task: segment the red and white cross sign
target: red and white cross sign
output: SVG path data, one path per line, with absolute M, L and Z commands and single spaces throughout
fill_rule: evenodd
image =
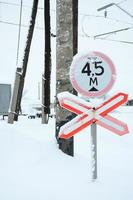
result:
M 88 126 L 94 122 L 120 136 L 125 134 L 128 133 L 128 129 L 127 124 L 107 114 L 118 107 L 122 104 L 126 102 L 127 100 L 128 95 L 123 93 L 119 93 L 114 96 L 96 108 L 95 109 L 91 107 L 90 107 L 89 103 L 82 99 L 76 96 L 71 94 L 68 92 L 63 92 L 57 95 L 59 100 L 60 106 L 78 115 L 72 120 L 64 125 L 60 128 L 59 137 L 62 138 L 67 139 L 71 137 Z

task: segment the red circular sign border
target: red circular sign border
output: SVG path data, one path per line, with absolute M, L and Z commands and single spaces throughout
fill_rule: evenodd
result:
M 73 62 L 72 62 L 70 70 L 70 80 L 72 85 L 75 90 L 84 96 L 89 97 L 100 97 L 107 93 L 112 87 L 116 79 L 116 72 L 115 67 L 112 61 L 109 57 L 102 53 L 100 52 L 94 51 L 92 52 L 91 52 L 83 56 L 79 57 L 80 58 Z M 91 54 L 95 56 L 98 56 L 108 63 L 109 66 L 112 72 L 112 74 L 111 79 L 108 85 L 102 90 L 98 92 L 90 92 L 90 95 L 89 92 L 84 91 L 78 84 L 75 78 L 74 73 L 77 66 L 78 61 L 85 58 L 89 55 L 91 55 Z

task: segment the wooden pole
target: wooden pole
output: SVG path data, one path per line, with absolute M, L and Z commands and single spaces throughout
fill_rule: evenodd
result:
M 50 1 L 48 0 L 44 0 L 44 18 L 45 36 L 45 51 L 44 58 L 45 56 L 44 63 L 44 73 L 42 77 L 42 122 L 43 124 L 47 124 L 48 122 L 50 111 L 50 87 L 51 69 L 51 41 L 50 24 Z
M 64 91 L 68 91 L 72 93 L 73 93 L 73 89 L 70 82 L 69 77 L 69 73 L 70 67 L 73 57 L 73 56 L 77 51 L 77 36 L 78 6 L 78 1 L 74 0 L 66 0 L 68 1 L 62 0 L 57 0 L 57 28 L 56 59 L 56 67 L 57 65 L 56 76 L 57 79 L 56 84 L 56 92 L 57 94 Z M 61 109 L 57 99 L 56 106 L 56 137 L 59 144 L 59 148 L 65 153 L 72 156 L 74 155 L 74 142 L 73 137 L 67 140 L 62 139 L 58 139 L 58 135 L 60 127 L 67 122 L 71 120 L 74 116 L 75 115 L 70 115 L 70 114 L 67 110 L 63 109 Z
M 26 44 L 26 46 L 24 52 L 24 57 L 23 59 L 22 68 L 20 73 L 16 72 L 16 75 L 14 89 L 12 99 L 11 106 L 10 110 L 11 110 L 8 116 L 8 123 L 13 123 L 15 119 L 17 120 L 20 109 L 21 102 L 22 96 L 24 85 L 25 78 L 27 69 L 28 62 L 30 50 L 32 40 L 35 24 L 36 17 L 37 13 L 38 4 L 38 0 L 34 0 L 33 3 L 32 11 L 31 16 L 30 24 L 29 28 L 28 33 Z

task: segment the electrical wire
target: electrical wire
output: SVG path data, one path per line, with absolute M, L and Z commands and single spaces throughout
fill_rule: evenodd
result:
M 12 3 L 1 1 L 0 2 L 2 4 L 14 6 L 20 6 L 20 4 Z M 104 18 L 104 16 L 94 15 L 82 13 L 80 13 L 78 14 L 82 16 L 86 16 L 99 17 Z M 106 17 L 106 18 L 114 21 L 121 22 L 127 24 L 133 25 L 133 24 L 129 23 L 125 21 L 119 20 L 112 18 Z M 125 2 L 126 1 L 128 0 L 124 0 L 122 1 L 116 4 L 118 4 L 118 5 Z M 25 5 L 22 6 L 26 8 L 31 8 L 31 6 Z M 44 8 L 42 7 L 38 7 L 38 9 L 44 10 Z M 56 10 L 52 9 L 51 10 L 52 12 L 56 12 Z
M 79 15 L 83 16 L 82 22 L 81 25 L 83 34 L 84 35 L 80 34 L 81 37 L 87 37 L 94 38 L 94 36 L 90 36 L 86 33 L 84 29 L 83 22 L 85 18 L 86 17 L 104 18 L 105 18 L 104 16 L 99 15 L 87 14 L 83 13 L 79 13 Z M 106 37 L 102 38 L 96 38 L 94 39 L 105 40 L 111 41 L 124 43 L 129 44 L 133 44 L 133 42 L 120 40 L 109 39 L 105 38 L 109 36 L 109 33 Z M 133 23 L 125 22 L 127 21 L 120 20 L 113 18 L 107 17 L 106 18 L 107 19 L 117 22 L 125 24 L 133 25 Z M 10 25 L 19 26 L 19 24 L 7 21 L 0 20 L 0 23 L 2 23 Z M 0 1 L 1 4 L 3 4 L 15 6 L 20 6 L 20 4 L 6 2 L 4 1 Z M 127 1 L 128 0 L 122 0 L 124 1 L 119 1 L 121 2 L 117 3 L 118 5 L 123 3 Z M 28 8 L 32 8 L 31 7 L 26 5 L 22 5 L 22 7 Z M 35 28 L 37 29 L 44 30 L 44 28 L 38 27 Z M 22 25 L 21 23 L 21 27 L 29 27 L 26 25 Z M 51 36 L 56 37 L 56 35 L 51 33 Z M 37 8 L 43 10 L 45 9 L 41 7 L 40 7 Z M 51 11 L 56 12 L 53 8 Z M 129 27 L 130 30 L 133 27 Z
M 85 36 L 87 36 L 87 37 L 95 37 L 96 38 L 96 37 L 99 37 L 104 35 L 110 35 L 110 34 L 114 34 L 118 32 L 126 31 L 131 29 L 133 29 L 133 26 L 132 27 L 127 27 L 127 28 L 119 29 L 119 30 L 111 31 L 111 32 L 106 32 L 106 33 L 99 34 L 94 36 L 90 36 L 86 33 L 83 25 L 84 23 L 85 16 L 82 18 L 82 22 L 81 22 L 82 25 L 81 27 L 82 28 L 82 31 Z M 133 25 L 133 24 L 132 25 Z
M 3 4 L 11 6 L 15 6 L 20 7 L 20 4 L 15 3 L 11 3 L 3 1 L 0 1 L 1 4 Z M 26 8 L 30 8 L 31 9 L 33 7 L 26 5 L 23 4 L 23 7 Z M 38 10 L 44 10 L 44 8 L 42 7 L 38 7 Z M 53 9 L 49 9 L 54 12 L 56 11 Z
M 86 37 L 94 39 L 105 40 L 109 41 L 122 43 L 129 44 L 133 44 L 133 42 L 131 41 L 126 41 L 120 40 L 110 39 L 106 38 L 113 34 L 117 34 L 115 33 L 125 31 L 132 29 L 133 29 L 133 27 L 129 27 L 113 31 L 104 33 L 102 34 L 97 35 L 93 36 L 89 35 L 85 32 L 84 25 L 84 21 L 86 17 L 99 17 L 104 18 L 104 16 L 94 15 L 83 15 L 83 17 L 81 23 L 81 27 L 83 35 L 80 36 L 85 37 Z M 126 23 L 124 22 L 123 21 L 111 18 L 106 17 L 108 18 L 107 19 L 113 20 L 117 22 L 119 22 Z M 133 25 L 133 23 L 129 23 L 127 24 Z M 103 38 L 103 37 L 100 36 L 105 36 L 105 35 L 107 36 Z
M 96 15 L 91 14 L 93 15 L 90 14 L 80 13 L 79 14 L 79 15 L 84 16 L 93 17 L 97 17 L 95 18 L 100 17 L 98 18 L 102 17 L 100 18 L 105 18 L 104 16 Z M 118 22 L 120 22 L 124 24 L 128 24 L 133 25 L 133 23 L 131 23 L 124 21 L 113 18 L 105 17 L 108 19 Z M 14 6 L 20 6 L 20 4 L 6 2 L 4 1 L 0 1 L 1 4 L 9 5 Z M 31 8 L 31 6 L 25 5 L 23 3 L 23 7 L 27 8 Z M 124 0 L 116 4 L 120 4 L 125 2 L 126 1 L 128 0 Z M 38 9 L 44 10 L 44 8 L 42 7 L 38 7 Z M 52 9 L 51 10 L 51 11 L 56 12 L 56 10 Z
M 1 4 L 3 4 L 7 5 L 20 7 L 20 4 L 15 3 L 11 3 L 3 1 L 0 1 Z M 31 6 L 25 5 L 23 5 L 23 7 L 28 8 L 32 9 L 31 8 Z M 39 7 L 37 8 L 43 10 L 45 8 Z
M 133 23 L 132 23 L 125 21 L 113 18 L 107 17 L 106 16 L 106 20 L 107 19 L 117 22 L 130 25 L 133 25 Z M 86 17 L 91 17 L 100 18 L 104 18 L 105 20 L 105 18 L 105 17 L 100 15 L 86 14 L 78 14 L 81 15 L 85 18 Z
M 118 3 L 116 4 L 118 5 L 123 3 L 127 1 L 128 0 L 123 0 Z
M 0 23 L 14 26 L 19 26 L 19 24 L 7 21 L 0 20 Z M 56 31 L 52 29 L 51 36 L 52 37 L 56 37 L 55 31 L 56 33 Z M 42 30 L 44 30 L 44 28 L 37 26 L 36 25 L 35 29 Z M 23 27 L 24 28 L 28 28 L 28 26 L 26 25 L 21 24 L 21 29 Z M 52 33 L 53 32 L 55 33 Z
M 133 27 L 126 27 L 128 28 L 118 29 L 120 30 L 115 30 L 113 31 L 100 34 L 94 36 L 94 38 L 96 38 L 106 35 L 110 35 L 115 34 L 119 32 L 126 31 L 132 29 L 133 29 Z
M 126 43 L 129 44 L 133 44 L 133 42 L 123 41 L 119 40 L 121 41 L 117 40 L 115 40 L 103 38 L 95 38 L 101 40 L 106 40 L 116 42 Z M 19 24 L 7 21 L 4 21 L 0 20 L 0 23 L 7 24 L 8 25 L 19 26 Z M 94 38 L 93 36 L 90 36 L 84 32 L 83 28 L 82 30 L 83 34 L 79 34 L 80 37 L 87 37 L 95 39 Z M 38 27 L 36 26 L 35 28 L 40 30 L 44 30 L 44 28 Z M 21 27 L 27 28 L 28 26 L 27 25 L 23 25 L 22 23 Z M 56 35 L 52 33 L 51 34 L 52 37 L 56 37 Z M 109 36 L 108 34 L 107 36 Z
M 115 42 L 129 44 L 133 44 L 133 42 L 131 41 L 117 40 L 113 39 L 101 38 L 97 38 L 95 39 L 102 40 L 103 40 Z
M 0 20 L 0 23 L 11 25 L 15 26 L 19 26 L 19 24 L 17 23 L 6 21 Z M 44 28 L 38 26 L 34 27 L 37 29 L 44 30 Z M 21 27 L 27 28 L 29 26 L 27 25 L 21 24 Z
M 110 39 L 106 37 L 101 37 L 99 36 L 105 35 L 109 36 L 109 34 L 114 34 L 117 32 L 123 31 L 131 29 L 133 29 L 133 27 L 129 27 L 131 28 L 127 28 L 119 30 L 114 31 L 114 33 L 113 32 L 113 31 L 108 33 L 100 34 L 95 36 L 91 36 L 84 32 L 83 31 L 84 35 L 80 35 L 83 37 L 87 37 L 91 39 L 92 37 L 95 41 L 95 39 L 101 40 L 104 40 L 109 41 L 122 43 L 127 44 L 133 44 L 133 42 L 132 41 L 128 41 L 120 40 Z

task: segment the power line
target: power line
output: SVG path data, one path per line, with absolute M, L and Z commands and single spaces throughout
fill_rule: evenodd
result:
M 85 35 L 80 34 L 80 37 L 86 37 L 90 39 L 98 40 L 102 40 L 114 42 L 128 44 L 133 44 L 133 41 L 129 41 L 119 40 L 111 39 L 104 37 L 105 38 L 100 37 L 102 38 L 98 37 L 100 38 L 97 37 L 97 38 L 87 35 L 83 34 Z
M 115 39 L 109 39 L 109 38 L 104 37 L 102 38 L 102 37 L 96 37 L 94 36 L 93 37 L 86 34 L 86 33 L 84 35 L 80 35 L 81 37 L 87 37 L 87 38 L 94 39 L 94 40 L 96 39 L 96 40 L 106 40 L 107 41 L 117 42 L 117 43 L 124 43 L 124 44 L 133 44 L 133 41 L 115 40 Z M 105 34 L 101 34 L 101 35 L 105 35 Z M 121 30 L 118 30 L 118 31 L 121 31 Z M 133 28 L 133 27 L 132 27 Z M 107 33 L 106 33 L 107 34 Z
M 11 25 L 15 26 L 19 26 L 19 24 L 17 23 L 6 21 L 0 20 L 0 23 Z M 44 30 L 44 28 L 38 26 L 34 27 L 37 29 Z M 21 27 L 27 28 L 29 26 L 27 25 L 21 24 Z
M 15 23 L 7 21 L 0 20 L 0 23 L 14 26 L 19 26 L 19 24 L 17 23 Z M 44 28 L 37 26 L 35 26 L 35 29 L 42 30 L 44 30 Z M 21 27 L 26 28 L 28 28 L 28 25 L 21 24 Z M 55 34 L 51 32 L 51 37 L 56 37 L 56 34 Z M 56 32 L 54 30 L 51 31 Z
M 111 41 L 124 43 L 131 44 L 133 43 L 133 42 L 123 41 L 115 40 L 103 38 L 97 38 L 95 39 L 106 40 Z M 0 23 L 11 25 L 15 26 L 19 26 L 19 24 L 11 22 L 5 21 L 0 20 Z M 82 36 L 82 34 L 79 34 L 80 37 L 85 37 L 94 38 L 94 37 L 87 35 L 84 31 Z M 44 28 L 36 26 L 35 28 L 40 30 L 44 30 Z M 56 37 L 56 34 L 52 33 L 51 32 L 51 37 Z M 23 25 L 22 23 L 21 27 L 27 28 L 28 26 L 27 25 Z
M 126 28 L 125 28 L 113 31 L 100 34 L 94 36 L 94 38 L 96 38 L 106 35 L 116 34 L 116 33 L 129 30 L 133 28 L 133 27 L 128 27 Z
M 133 44 L 132 40 L 131 42 L 129 41 L 116 40 L 103 38 L 97 38 L 95 39 L 104 40 L 110 41 L 123 43 L 128 44 Z M 1 23 L 10 25 L 17 26 L 20 24 L 5 21 L 0 20 L 0 24 Z M 78 35 L 81 37 L 95 38 L 93 37 L 89 36 L 90 35 L 82 34 L 84 35 L 80 34 Z M 44 30 L 44 28 L 38 27 L 36 26 L 35 28 L 37 29 Z M 27 28 L 29 26 L 25 25 L 21 25 L 21 27 Z M 56 35 L 52 33 L 51 34 L 52 37 L 56 37 Z
M 105 17 L 100 15 L 87 14 L 83 13 L 79 13 L 79 15 L 83 16 L 83 18 L 88 17 L 103 18 L 105 18 Z M 127 41 L 117 40 L 102 38 L 97 38 L 95 39 L 105 40 L 117 42 L 127 43 L 128 44 L 133 44 L 133 42 Z M 133 25 L 133 23 L 125 22 L 127 21 L 119 20 L 114 18 L 106 17 L 106 18 L 107 19 L 121 23 L 126 24 Z M 0 23 L 6 24 L 10 25 L 19 26 L 19 24 L 12 22 L 0 20 Z M 2 4 L 14 6 L 20 6 L 20 4 L 6 2 L 4 1 L 0 1 L 1 5 Z M 82 24 L 82 31 L 84 35 L 80 35 L 83 37 L 85 36 L 86 37 L 92 37 L 90 36 L 89 35 L 85 33 L 83 26 Z M 44 30 L 44 28 L 36 26 L 35 28 L 40 30 Z M 22 5 L 22 7 L 28 8 L 32 8 L 30 6 L 26 5 Z M 121 1 L 117 4 L 121 4 L 127 1 L 128 0 L 124 0 L 122 1 Z M 29 26 L 21 24 L 21 27 L 27 28 Z M 43 10 L 45 9 L 42 7 L 38 7 L 38 9 Z M 51 34 L 52 37 L 56 37 L 56 35 L 52 33 Z M 56 10 L 52 9 L 51 10 L 51 11 L 56 12 Z M 128 30 L 132 28 L 133 27 L 130 27 L 125 29 L 129 29 Z M 109 33 L 105 33 L 106 34 L 110 35 L 109 34 Z M 110 33 L 111 35 L 112 33 L 112 32 Z M 104 35 L 104 33 L 102 34 Z M 93 36 L 92 38 L 94 38 Z
M 125 28 L 113 31 L 101 34 L 99 34 L 93 37 L 99 37 L 100 36 L 107 35 L 119 32 L 128 30 L 133 28 L 133 27 L 129 27 Z M 84 35 L 88 36 L 88 34 L 85 32 L 84 27 L 84 21 L 86 16 L 84 16 L 81 23 L 82 31 Z M 132 23 L 131 25 L 133 25 Z M 91 36 L 89 36 L 89 37 L 90 37 Z
M 122 43 L 129 44 L 133 44 L 132 40 L 130 43 L 130 41 L 128 42 L 129 41 L 118 40 L 108 39 L 104 37 L 105 38 L 93 38 L 96 36 L 90 36 L 85 32 L 83 24 L 84 24 L 85 17 L 92 17 L 101 18 L 105 18 L 104 16 L 96 15 L 92 15 L 86 14 L 88 15 L 84 14 L 79 14 L 84 16 L 83 17 L 81 24 L 83 35 L 80 36 L 85 37 L 83 36 L 95 39 L 104 40 L 105 40 L 109 41 Z M 107 19 L 117 22 L 125 24 L 133 25 L 133 23 L 129 23 L 124 21 L 112 18 L 106 17 L 106 19 Z M 133 27 L 129 27 L 123 30 L 119 30 L 115 31 L 115 33 L 118 32 L 128 30 L 133 28 Z M 109 33 L 104 33 L 97 36 L 105 35 L 109 36 L 109 35 L 114 33 L 111 32 Z M 124 2 L 125 1 L 121 1 L 120 3 Z
M 4 2 L 6 1 L 0 1 L 1 4 L 10 5 L 8 6 L 13 6 L 20 7 L 20 4 L 14 3 Z M 31 9 L 31 6 L 26 5 L 22 4 L 24 5 L 22 7 Z M 38 7 L 39 10 L 44 10 L 44 8 L 42 7 Z M 54 12 L 56 11 L 53 9 L 49 9 Z
M 127 1 L 128 0 L 124 0 L 120 1 L 118 4 L 117 2 L 118 5 L 123 3 Z
M 94 17 L 99 17 L 104 18 L 104 16 L 90 15 L 83 15 L 83 18 L 81 24 L 83 34 L 82 37 L 84 36 L 87 37 L 95 39 L 106 40 L 114 42 L 118 42 L 128 44 L 133 44 L 132 40 L 131 42 L 129 41 L 117 40 L 111 39 L 107 39 L 107 37 L 118 32 L 126 31 L 132 29 L 133 29 L 133 27 L 129 27 L 113 31 L 100 34 L 93 36 L 88 35 L 85 31 L 84 28 L 83 24 L 84 24 L 85 17 L 87 16 L 91 17 L 89 16 Z M 126 23 L 124 22 L 123 21 L 111 18 L 106 17 L 108 18 L 107 19 L 113 20 L 117 22 L 121 22 Z M 103 36 L 105 35 L 107 36 L 103 38 L 100 36 Z M 132 23 L 128 23 L 128 24 L 133 25 Z
M 109 41 L 122 43 L 129 44 L 133 44 L 133 42 L 131 41 L 117 40 L 113 39 L 109 39 L 105 37 L 103 38 L 100 36 L 106 36 L 104 35 L 110 36 L 108 35 L 116 34 L 118 32 L 126 31 L 132 29 L 133 29 L 133 27 L 129 27 L 113 31 L 104 33 L 103 34 L 99 34 L 94 36 L 91 36 L 86 33 L 84 29 L 83 22 L 82 25 L 82 29 L 83 35 L 80 36 L 83 37 L 87 37 L 91 39 L 91 38 L 96 39 Z M 84 18 L 83 19 L 84 21 Z
M 133 25 L 133 23 L 131 23 L 121 20 L 115 18 L 107 17 L 106 16 L 106 20 L 107 19 L 117 22 L 125 24 Z M 105 18 L 104 16 L 98 15 L 89 14 L 85 14 L 81 13 L 83 14 L 78 14 L 81 15 L 85 18 L 86 17 L 91 17 L 100 18 L 104 18 L 105 20 Z
M 19 26 L 19 24 L 12 22 L 8 21 L 0 20 L 0 23 L 6 24 L 10 25 Z M 113 20 L 117 22 L 123 22 L 125 24 L 133 25 L 133 23 L 130 23 L 119 20 L 112 18 L 106 18 L 112 20 Z M 85 18 L 85 17 L 89 16 L 87 17 L 94 17 L 105 18 L 103 16 L 91 15 L 87 15 L 85 14 L 83 19 L 82 22 L 83 25 L 83 21 Z M 37 29 L 44 30 L 44 28 L 38 26 L 34 27 Z M 22 25 L 20 26 L 25 28 L 29 26 L 27 25 L 21 24 Z M 79 14 L 82 15 L 84 14 Z
M 129 44 L 133 44 L 133 42 L 131 41 L 117 40 L 113 39 L 101 38 L 96 38 L 96 39 L 109 41 L 121 43 Z
M 12 3 L 0 1 L 0 4 L 5 4 L 6 5 L 19 7 L 20 5 L 21 4 L 13 3 Z M 31 9 L 31 6 L 26 5 L 22 4 L 24 5 L 21 7 Z M 42 10 L 43 12 L 44 8 L 42 7 L 38 7 L 38 10 Z M 51 10 L 50 11 L 55 12 L 57 11 L 53 9 L 49 9 Z
M 11 3 L 3 1 L 0 1 L 1 4 L 3 4 L 7 5 L 20 7 L 20 4 L 15 3 Z M 25 5 L 21 6 L 27 8 L 31 8 L 31 6 Z M 43 10 L 45 8 L 39 7 L 37 8 Z
M 82 16 L 94 17 L 99 18 L 97 17 L 102 18 L 106 18 L 103 16 L 90 14 L 80 13 L 78 14 Z M 107 19 L 118 22 L 125 24 L 128 24 L 133 25 L 133 24 L 125 21 L 119 20 L 114 18 L 106 17 Z M 1 4 L 9 5 L 14 6 L 20 6 L 20 4 L 15 3 L 11 3 L 3 1 L 0 1 Z M 25 5 L 22 6 L 26 8 L 31 8 L 31 6 Z M 124 0 L 116 4 L 120 4 L 125 2 L 126 1 L 128 0 Z M 45 9 L 42 7 L 38 7 L 38 9 L 43 10 Z M 51 10 L 52 12 L 56 12 L 56 10 L 52 9 Z
M 87 16 L 92 17 L 90 16 L 95 17 L 99 17 L 104 18 L 104 16 L 96 15 L 91 14 L 93 15 L 90 14 L 80 13 L 78 14 L 82 16 Z M 6 2 L 0 1 L 1 4 L 9 5 L 16 6 L 20 6 L 20 4 Z M 126 24 L 130 24 L 133 25 L 133 24 L 120 20 L 119 20 L 112 18 L 106 17 L 106 18 L 114 21 L 121 22 Z M 26 8 L 31 8 L 31 6 L 25 5 L 22 6 Z M 124 0 L 118 3 L 119 4 L 123 3 L 128 0 Z M 38 7 L 38 9 L 43 10 L 45 9 L 42 7 Z M 50 9 L 51 11 L 56 12 L 56 10 L 52 9 Z

